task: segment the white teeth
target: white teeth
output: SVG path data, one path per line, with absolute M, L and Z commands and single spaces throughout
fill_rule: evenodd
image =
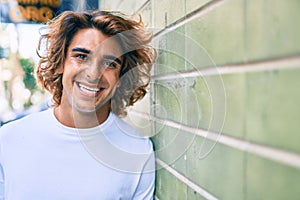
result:
M 95 93 L 100 91 L 100 89 L 98 88 L 92 88 L 85 85 L 83 85 L 80 83 L 78 83 L 78 87 L 79 86 L 81 90 L 88 92 L 94 92 Z

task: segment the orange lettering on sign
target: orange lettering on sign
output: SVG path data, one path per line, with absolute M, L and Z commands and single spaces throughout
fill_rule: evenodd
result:
M 39 11 L 40 21 L 42 22 L 46 22 L 51 19 L 53 18 L 53 12 L 50 8 L 46 7 L 41 7 Z
M 39 0 L 31 0 L 31 4 L 34 5 L 39 3 Z
M 60 6 L 61 2 L 61 0 L 40 0 L 40 4 L 43 5 L 50 6 L 54 8 L 56 8 Z
M 36 7 L 32 6 L 27 6 L 26 9 L 26 14 L 25 16 L 26 20 L 30 21 L 30 20 L 34 21 L 38 21 L 39 18 L 38 13 L 38 9 Z
M 9 13 L 10 19 L 14 22 L 20 22 L 24 20 L 38 22 L 46 22 L 51 19 L 53 18 L 53 11 L 48 7 L 41 7 L 40 9 L 34 6 L 28 6 L 24 8 L 23 6 L 16 6 L 12 8 L 11 9 Z
M 51 6 L 55 8 L 59 7 L 61 3 L 61 0 L 52 0 L 52 2 Z
M 11 7 L 9 14 L 10 19 L 15 22 L 19 22 L 23 20 L 24 20 L 24 14 L 22 13 L 25 13 L 24 8 L 21 6 L 16 6 L 12 8 Z

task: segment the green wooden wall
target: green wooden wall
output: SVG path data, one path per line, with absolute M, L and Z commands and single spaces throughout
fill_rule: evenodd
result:
M 138 0 L 101 0 L 102 9 L 119 10 L 128 14 L 141 13 L 147 25 L 155 34 L 153 44 L 158 50 L 158 58 L 153 70 L 150 92 L 145 99 L 129 110 L 127 120 L 145 134 L 152 137 L 156 152 L 157 162 L 156 199 L 199 199 L 256 200 L 260 199 L 281 200 L 300 199 L 300 87 L 300 0 Z

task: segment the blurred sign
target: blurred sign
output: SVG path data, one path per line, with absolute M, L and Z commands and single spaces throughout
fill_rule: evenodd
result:
M 77 10 L 80 8 L 77 6 L 85 7 L 80 9 L 88 8 L 89 9 L 94 9 L 98 8 L 98 0 L 89 0 L 91 1 L 86 0 L 82 1 L 83 0 L 0 0 L 0 22 L 9 23 L 26 23 L 31 22 L 42 23 L 46 22 L 54 17 L 63 11 L 68 10 Z

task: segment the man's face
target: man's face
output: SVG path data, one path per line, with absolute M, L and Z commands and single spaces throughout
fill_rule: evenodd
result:
M 93 112 L 101 108 L 110 106 L 109 102 L 118 84 L 122 61 L 122 55 L 120 46 L 113 37 L 106 36 L 96 29 L 89 28 L 87 29 L 82 29 L 77 32 L 69 45 L 63 70 L 63 77 L 62 81 L 63 85 L 63 92 L 61 102 L 61 106 L 72 108 L 74 108 L 81 112 Z

